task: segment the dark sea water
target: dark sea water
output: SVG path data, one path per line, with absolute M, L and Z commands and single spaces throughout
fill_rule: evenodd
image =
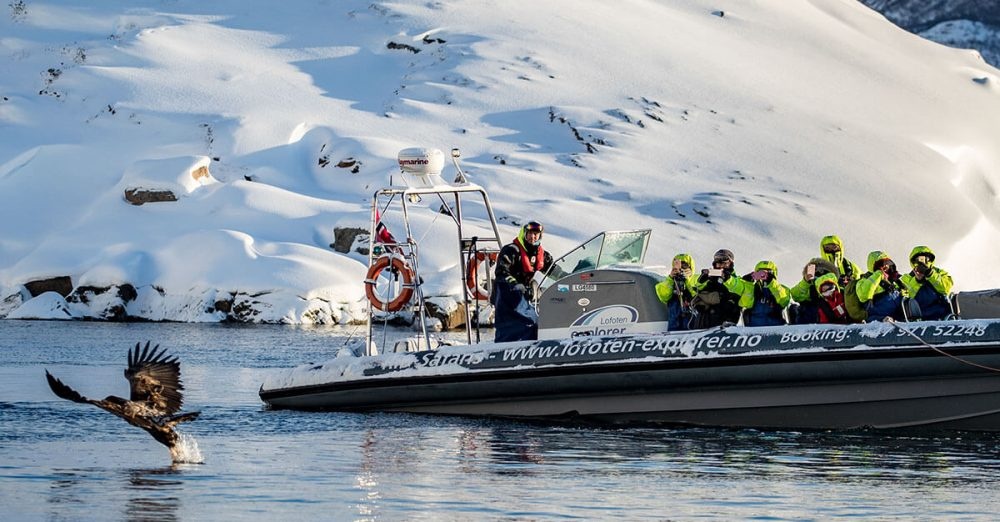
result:
M 256 393 L 263 378 L 271 370 L 332 358 L 350 330 L 263 326 L 0 321 L 0 520 L 498 520 L 577 519 L 590 520 L 818 520 L 843 519 L 996 520 L 1000 513 L 1000 435 L 957 433 L 810 432 L 572 426 L 490 419 L 394 414 L 303 413 L 265 410 Z M 56 399 L 44 381 L 45 368 L 90 398 L 129 393 L 122 374 L 129 346 L 151 338 L 181 357 L 187 410 L 201 410 L 201 418 L 182 429 L 195 442 L 203 463 L 171 465 L 167 450 L 142 431 L 94 407 Z

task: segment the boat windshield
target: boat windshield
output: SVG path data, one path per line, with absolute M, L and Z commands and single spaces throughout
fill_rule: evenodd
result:
M 598 234 L 554 261 L 544 280 L 540 286 L 547 287 L 557 280 L 577 272 L 601 268 L 616 264 L 639 264 L 643 262 L 649 239 L 651 233 L 650 229 L 623 231 L 606 231 Z

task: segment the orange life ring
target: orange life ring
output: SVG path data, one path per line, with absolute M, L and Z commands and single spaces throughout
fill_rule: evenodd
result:
M 487 288 L 480 286 L 477 278 L 479 266 L 485 261 L 487 261 L 487 270 L 496 264 L 498 252 L 478 252 L 475 256 L 470 255 L 466 269 L 467 276 L 466 281 L 466 285 L 473 299 L 483 301 L 490 299 L 490 293 Z
M 367 299 L 374 308 L 384 312 L 396 312 L 403 308 L 411 299 L 414 291 L 413 286 L 414 275 L 412 270 L 405 262 L 403 258 L 397 255 L 386 254 L 377 258 L 366 273 L 365 286 Z M 402 277 L 402 288 L 396 297 L 387 301 L 380 298 L 376 291 L 376 282 L 379 275 L 387 267 Z

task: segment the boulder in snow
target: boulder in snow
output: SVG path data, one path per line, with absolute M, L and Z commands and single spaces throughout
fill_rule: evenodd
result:
M 54 292 L 63 297 L 69 296 L 73 289 L 73 284 L 70 276 L 59 276 L 50 278 L 30 281 L 24 285 L 32 297 L 37 297 L 47 292 Z
M 218 183 L 208 170 L 212 159 L 204 156 L 186 156 L 182 157 L 138 161 L 127 168 L 122 180 L 126 200 L 135 205 L 140 205 L 153 202 L 176 201 L 178 195 L 188 195 L 203 186 Z

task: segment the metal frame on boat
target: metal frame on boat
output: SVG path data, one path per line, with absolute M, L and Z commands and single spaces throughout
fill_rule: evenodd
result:
M 436 344 L 428 333 L 419 264 L 418 245 L 414 237 L 409 214 L 409 206 L 427 196 L 437 197 L 442 203 L 442 212 L 452 219 L 456 226 L 459 264 L 463 282 L 468 279 L 467 267 L 470 260 L 482 254 L 496 254 L 502 245 L 499 230 L 490 200 L 484 188 L 468 181 L 458 162 L 460 151 L 454 148 L 450 154 L 457 173 L 455 183 L 445 183 L 440 176 L 443 160 L 441 152 L 436 149 L 411 148 L 400 151 L 399 158 L 403 185 L 381 188 L 374 193 L 371 203 L 369 266 L 376 266 L 378 256 L 398 256 L 403 259 L 407 270 L 411 270 L 410 279 L 416 301 L 415 320 L 422 337 L 410 345 L 427 348 Z M 492 236 L 467 236 L 463 212 L 463 198 L 476 195 L 483 205 L 492 231 Z M 406 237 L 401 241 L 394 241 L 380 233 L 381 217 L 394 204 L 399 206 Z M 477 300 L 471 289 L 463 285 L 465 289 L 463 299 L 467 343 L 474 341 L 472 325 L 478 323 L 478 318 L 474 316 L 472 303 Z M 367 342 L 364 355 L 375 355 L 373 330 L 375 322 L 371 320 L 375 311 L 388 312 L 396 310 L 380 309 L 370 301 L 390 302 L 388 295 L 385 299 L 369 298 Z M 371 272 L 366 283 L 373 288 L 378 284 Z M 387 289 L 394 296 L 406 289 Z

